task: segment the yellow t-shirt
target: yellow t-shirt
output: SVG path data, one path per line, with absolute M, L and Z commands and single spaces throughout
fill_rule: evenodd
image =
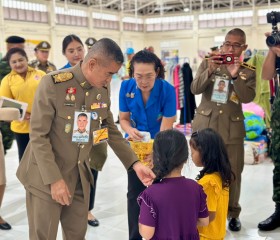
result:
M 34 68 L 28 67 L 26 78 L 24 79 L 18 74 L 13 70 L 7 75 L 3 79 L 1 83 L 0 90 L 0 96 L 4 96 L 9 98 L 23 102 L 28 103 L 27 110 L 28 113 L 31 113 L 31 111 L 36 90 L 41 79 L 45 75 L 46 75 L 43 71 L 39 70 L 35 70 Z M 24 120 L 22 121 L 12 121 L 11 126 L 11 130 L 17 133 L 29 133 L 29 121 Z
M 222 179 L 218 173 L 214 173 L 210 174 L 207 174 L 201 179 L 197 182 L 202 186 L 204 191 L 207 196 L 207 203 L 208 211 L 214 212 L 216 213 L 215 218 L 212 222 L 210 222 L 208 226 L 202 227 L 197 227 L 200 235 L 200 239 L 224 239 L 226 232 L 226 221 L 228 209 L 229 195 L 229 188 L 222 188 Z

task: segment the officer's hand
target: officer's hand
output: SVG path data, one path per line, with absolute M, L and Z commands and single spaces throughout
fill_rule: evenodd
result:
M 152 170 L 148 167 L 139 162 L 136 162 L 133 166 L 133 168 L 137 175 L 140 181 L 146 186 L 147 186 L 151 185 L 155 177 L 155 175 Z
M 61 204 L 62 205 L 70 205 L 70 201 L 69 200 L 71 197 L 69 190 L 64 180 L 62 179 L 56 182 L 51 184 L 51 193 L 52 199 Z
M 209 77 L 222 63 L 222 61 L 218 59 L 217 58 L 217 54 L 210 54 L 210 57 L 208 59 L 208 71 Z
M 135 128 L 130 128 L 128 132 L 129 135 L 128 140 L 139 141 L 140 141 L 144 138 L 143 137 L 139 131 Z
M 232 64 L 226 65 L 226 67 L 228 71 L 228 72 L 232 75 L 230 76 L 234 78 L 238 76 L 238 72 L 240 67 L 240 62 L 239 57 L 234 57 L 234 64 Z

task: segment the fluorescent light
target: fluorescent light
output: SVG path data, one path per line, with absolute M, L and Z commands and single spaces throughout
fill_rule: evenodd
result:
M 184 7 L 184 12 L 189 12 L 190 10 L 190 9 L 186 7 L 185 9 Z

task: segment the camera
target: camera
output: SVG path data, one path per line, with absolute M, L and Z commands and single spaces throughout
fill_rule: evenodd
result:
M 271 23 L 272 25 L 272 31 L 271 35 L 267 37 L 266 42 L 266 44 L 270 47 L 278 45 L 280 45 L 280 32 L 279 32 L 277 27 L 277 23 L 280 22 L 280 12 L 272 11 L 271 13 L 267 13 L 267 23 Z
M 223 54 L 215 55 L 214 58 L 216 60 L 222 61 L 221 65 L 222 64 L 234 64 L 234 55 L 230 53 L 226 54 Z

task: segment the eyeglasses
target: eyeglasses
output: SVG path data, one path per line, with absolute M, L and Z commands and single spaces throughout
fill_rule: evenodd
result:
M 222 44 L 224 45 L 223 46 L 228 49 L 231 47 L 234 49 L 232 50 L 238 50 L 244 46 L 246 45 L 244 44 L 233 44 L 226 42 Z
M 191 134 L 191 138 L 198 136 L 199 131 L 195 131 Z

